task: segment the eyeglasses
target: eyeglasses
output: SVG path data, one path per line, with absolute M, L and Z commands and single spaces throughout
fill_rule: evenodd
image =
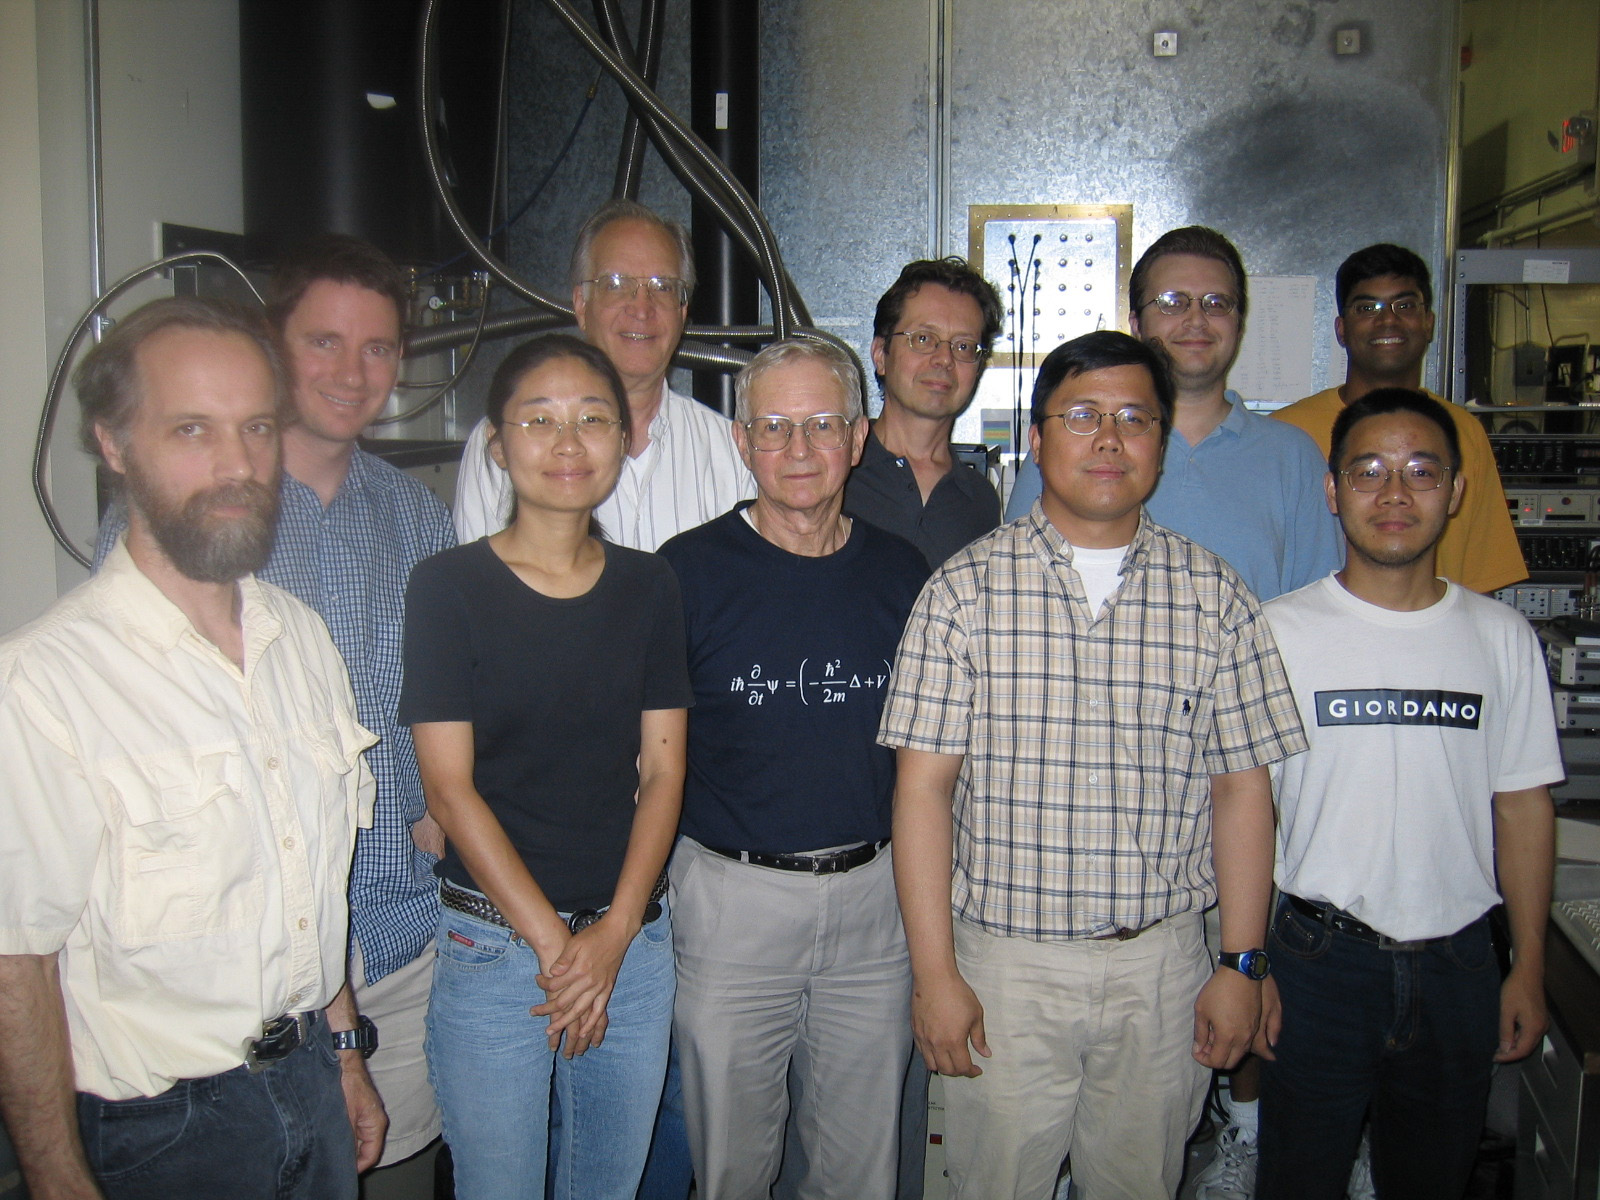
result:
M 1346 308 L 1350 314 L 1364 318 L 1372 318 L 1385 311 L 1389 312 L 1398 319 L 1406 319 L 1418 316 L 1427 310 L 1421 299 L 1407 297 L 1389 300 L 1363 299 L 1352 302 Z
M 668 276 L 652 276 L 644 277 L 614 273 L 582 281 L 582 285 L 594 287 L 596 298 L 602 303 L 617 303 L 634 300 L 642 287 L 647 297 L 654 303 L 681 306 L 687 302 L 690 289 L 684 279 Z
M 986 351 L 980 342 L 965 338 L 943 339 L 930 331 L 897 331 L 889 336 L 904 338 L 910 350 L 917 354 L 927 356 L 934 354 L 940 346 L 948 346 L 951 356 L 955 361 L 968 364 L 977 363 L 985 357 Z
M 1339 472 L 1346 480 L 1352 490 L 1364 493 L 1377 493 L 1386 488 L 1392 476 L 1398 475 L 1407 490 L 1413 492 L 1433 491 L 1441 487 L 1452 469 L 1436 462 L 1425 460 L 1415 460 L 1390 470 L 1377 458 L 1361 460 Z
M 1076 407 L 1061 413 L 1047 414 L 1045 419 L 1059 418 L 1069 432 L 1082 436 L 1089 436 L 1097 433 L 1105 417 L 1111 417 L 1119 432 L 1128 436 L 1139 436 L 1149 432 L 1152 427 L 1160 423 L 1160 418 L 1145 409 L 1137 407 L 1127 407 L 1108 413 L 1089 407 Z
M 839 413 L 813 414 L 799 423 L 778 415 L 762 416 L 743 423 L 752 445 L 756 451 L 773 452 L 783 450 L 790 442 L 795 428 L 801 428 L 810 446 L 818 450 L 836 450 L 846 445 L 853 422 Z
M 536 445 L 548 445 L 559 441 L 569 428 L 574 431 L 579 440 L 587 444 L 604 444 L 621 425 L 620 419 L 609 419 L 596 414 L 586 414 L 570 421 L 558 421 L 542 415 L 523 421 L 506 421 L 505 424 L 520 428 L 528 439 Z
M 1146 302 L 1141 308 L 1155 305 L 1163 315 L 1178 316 L 1187 312 L 1193 302 L 1198 301 L 1201 313 L 1207 316 L 1219 317 L 1234 312 L 1239 303 L 1235 297 L 1220 293 L 1207 293 L 1197 297 L 1180 291 L 1164 291 Z

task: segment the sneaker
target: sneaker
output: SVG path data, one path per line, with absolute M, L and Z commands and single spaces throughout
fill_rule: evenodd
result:
M 1347 1200 L 1376 1200 L 1371 1164 L 1370 1134 L 1364 1132 L 1347 1187 Z
M 1256 1142 L 1239 1127 L 1230 1125 L 1217 1137 L 1215 1154 L 1211 1162 L 1196 1179 L 1195 1200 L 1252 1200 L 1255 1194 L 1258 1154 Z

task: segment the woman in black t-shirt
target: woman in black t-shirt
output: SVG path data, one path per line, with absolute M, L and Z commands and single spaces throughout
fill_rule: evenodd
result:
M 660 883 L 681 807 L 688 684 L 676 578 L 661 559 L 599 540 L 590 514 L 615 486 L 630 439 L 624 385 L 603 353 L 559 334 L 525 343 L 502 362 L 489 391 L 490 453 L 511 475 L 516 511 L 507 530 L 419 563 L 408 587 L 401 719 L 411 724 L 428 807 L 450 841 L 440 866 L 442 907 L 426 1049 L 461 1200 L 544 1200 L 547 1164 L 558 1195 L 631 1200 L 643 1168 L 665 1071 L 673 994 L 670 921 Z M 562 1119 L 550 1140 L 551 1080 Z

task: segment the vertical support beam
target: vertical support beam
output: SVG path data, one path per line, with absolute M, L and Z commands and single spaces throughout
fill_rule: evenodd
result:
M 745 0 L 690 0 L 691 126 L 759 202 L 760 194 L 760 4 Z M 699 283 L 691 307 L 691 319 L 696 324 L 747 325 L 760 322 L 759 276 L 720 227 L 713 212 L 697 200 L 693 207 L 693 242 Z M 721 373 L 696 375 L 694 390 L 696 398 L 729 415 L 733 410 L 732 377 Z

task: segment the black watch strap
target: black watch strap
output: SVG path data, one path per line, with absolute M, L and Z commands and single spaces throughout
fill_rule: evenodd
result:
M 369 1017 L 361 1014 L 356 1028 L 333 1032 L 334 1047 L 339 1051 L 354 1050 L 359 1051 L 364 1059 L 372 1057 L 379 1044 L 377 1027 Z

